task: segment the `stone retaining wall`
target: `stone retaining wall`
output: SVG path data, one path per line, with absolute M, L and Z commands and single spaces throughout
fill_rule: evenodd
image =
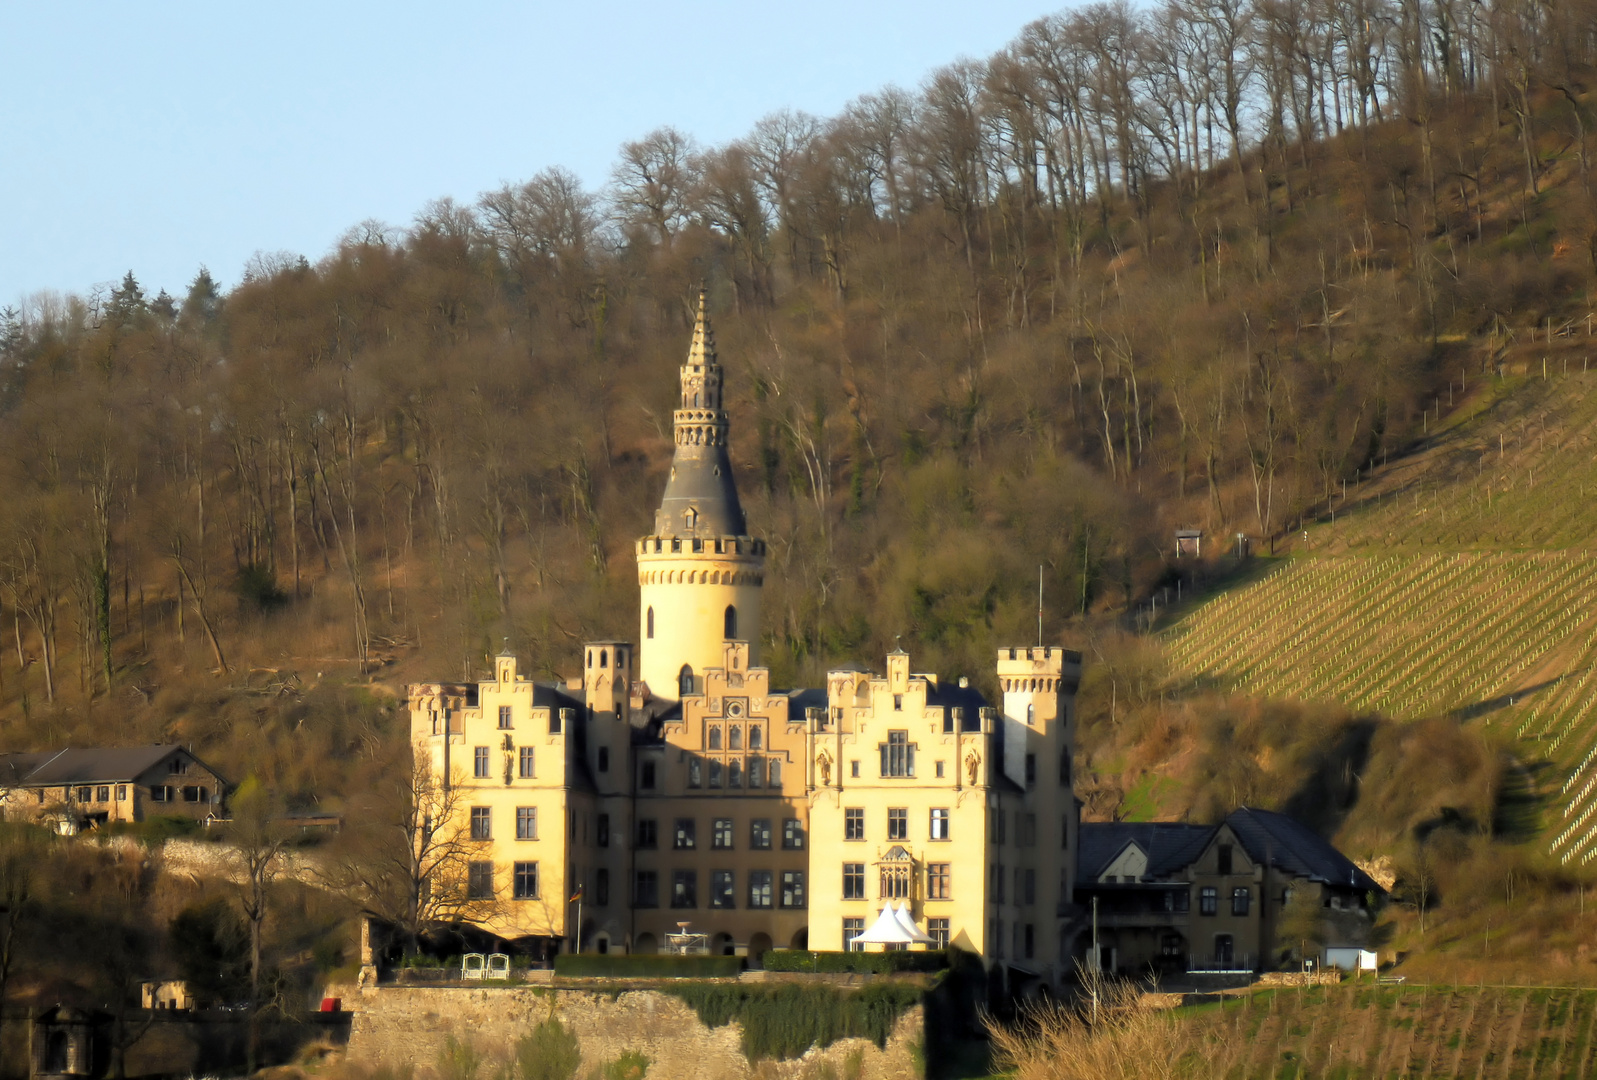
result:
M 713 1029 L 704 1026 L 693 1009 L 676 997 L 652 989 L 611 992 L 523 987 L 456 988 L 387 986 L 328 990 L 354 1011 L 347 1053 L 350 1061 L 370 1066 L 431 1065 L 449 1034 L 470 1042 L 484 1052 L 503 1055 L 516 1040 L 553 1014 L 578 1037 L 583 1057 L 579 1077 L 633 1050 L 650 1058 L 647 1080 L 817 1080 L 826 1076 L 864 1080 L 912 1080 L 920 1076 L 917 1051 L 923 1038 L 923 1009 L 917 1005 L 901 1017 L 884 1050 L 863 1039 L 845 1039 L 795 1060 L 747 1062 L 740 1046 L 741 1030 L 736 1023 Z

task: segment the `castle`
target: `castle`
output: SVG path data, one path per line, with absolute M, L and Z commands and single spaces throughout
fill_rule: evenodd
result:
M 884 673 L 840 666 L 819 689 L 775 689 L 758 656 L 766 544 L 750 533 L 733 479 L 722 373 L 702 293 L 674 419 L 676 452 L 652 532 L 635 543 L 641 595 L 638 640 L 587 643 L 581 675 L 553 685 L 529 680 L 508 651 L 497 658 L 492 678 L 473 684 L 426 683 L 410 687 L 411 730 L 418 760 L 457 792 L 459 825 L 475 846 L 458 884 L 483 929 L 538 951 L 649 952 L 688 945 L 756 957 L 771 947 L 840 950 L 864 947 L 885 906 L 904 907 L 916 942 L 963 948 L 1013 976 L 1057 982 L 1072 965 L 1072 944 L 1061 939 L 1072 899 L 1079 816 L 1070 778 L 1079 654 L 1049 646 L 1001 649 L 995 661 L 1001 701 L 992 704 L 966 682 L 915 672 L 902 650 L 887 655 Z

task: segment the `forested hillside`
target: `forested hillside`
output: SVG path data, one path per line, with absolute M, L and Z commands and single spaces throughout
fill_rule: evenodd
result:
M 723 147 L 665 128 L 626 145 L 601 191 L 556 168 L 465 201 L 437 200 L 406 224 L 361 223 L 325 254 L 261 253 L 230 292 L 202 270 L 184 297 L 145 296 L 134 269 L 118 287 L 83 297 L 38 296 L 4 315 L 0 393 L 0 699 L 7 745 L 182 737 L 234 772 L 256 769 L 290 795 L 332 795 L 348 779 L 339 757 L 388 745 L 390 719 L 358 687 L 472 673 L 505 638 L 543 674 L 568 670 L 584 637 L 631 636 L 637 596 L 629 543 L 647 529 L 669 457 L 674 382 L 698 285 L 707 282 L 729 388 L 734 455 L 753 530 L 770 540 L 765 656 L 783 683 L 814 681 L 830 661 L 878 657 L 899 634 L 922 666 L 985 679 L 993 645 L 1034 635 L 1036 566 L 1044 566 L 1047 633 L 1103 651 L 1119 616 L 1164 582 L 1172 527 L 1251 533 L 1268 547 L 1442 417 L 1451 385 L 1528 361 L 1534 335 L 1583 333 L 1597 253 L 1588 128 L 1596 8 L 1584 5 L 1181 0 L 1149 7 L 1093 4 L 1032 23 L 1001 53 L 936 70 L 914 91 L 886 88 L 825 119 L 783 111 Z

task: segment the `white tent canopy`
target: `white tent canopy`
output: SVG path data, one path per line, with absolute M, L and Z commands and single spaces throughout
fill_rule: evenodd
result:
M 907 945 L 912 943 L 935 944 L 935 940 L 919 930 L 909 912 L 907 904 L 902 904 L 896 911 L 889 902 L 884 907 L 876 922 L 864 932 L 850 939 L 851 943 L 862 944 Z

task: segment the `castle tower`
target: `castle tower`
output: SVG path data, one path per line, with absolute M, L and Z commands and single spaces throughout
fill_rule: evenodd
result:
M 749 664 L 757 665 L 765 544 L 749 535 L 733 478 L 728 452 L 729 417 L 723 407 L 723 371 L 719 364 L 702 290 L 689 355 L 680 372 L 680 403 L 674 414 L 675 454 L 653 533 L 637 542 L 640 590 L 639 675 L 654 696 L 673 700 L 703 690 L 702 671 L 723 666 L 726 640 L 749 641 Z

